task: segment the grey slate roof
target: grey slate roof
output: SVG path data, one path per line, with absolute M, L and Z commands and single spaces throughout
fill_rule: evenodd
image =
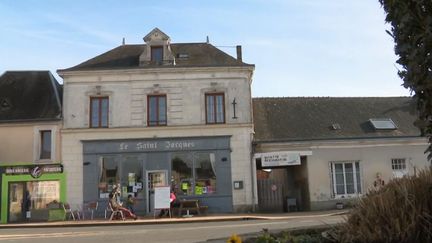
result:
M 188 54 L 189 58 L 176 58 L 176 65 L 154 65 L 139 66 L 139 58 L 145 48 L 146 44 L 138 45 L 122 45 L 73 67 L 58 71 L 78 71 L 97 70 L 120 69 L 145 68 L 188 67 L 206 67 L 229 66 L 254 66 L 240 61 L 210 44 L 204 43 L 177 43 L 175 44 L 171 44 L 171 49 L 175 57 L 179 54 Z
M 255 133 L 255 142 L 286 141 L 297 141 L 331 139 L 358 138 L 403 137 L 419 136 L 420 132 L 418 128 L 413 125 L 416 118 L 415 106 L 413 100 L 409 97 L 368 97 L 350 98 L 346 97 L 342 98 L 328 97 L 295 97 L 291 98 L 253 98 L 253 106 Z M 368 120 L 372 118 L 391 118 L 395 123 L 398 128 L 395 130 L 375 130 Z M 335 130 L 331 128 L 333 123 L 339 123 L 341 130 Z
M 6 71 L 0 78 L 0 122 L 3 123 L 7 122 L 30 121 L 60 120 L 62 111 L 61 109 L 62 91 L 62 87 L 49 71 Z

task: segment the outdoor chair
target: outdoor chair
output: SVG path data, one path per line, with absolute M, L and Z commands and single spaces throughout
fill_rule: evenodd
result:
M 97 211 L 98 207 L 98 202 L 96 201 L 91 201 L 93 202 L 89 202 L 87 205 L 87 211 L 90 211 L 91 216 L 91 220 L 95 219 L 94 218 L 94 211 Z
M 66 220 L 68 213 L 69 215 L 69 219 L 71 219 L 71 217 L 74 221 L 75 220 L 80 218 L 80 216 L 79 212 L 72 210 L 72 209 L 69 203 L 64 203 L 62 204 L 64 211 L 64 220 Z M 75 213 L 76 215 L 78 217 L 75 217 Z
M 125 220 L 125 218 L 123 212 L 119 209 L 113 209 L 113 208 L 110 202 L 109 202 L 106 209 L 105 210 L 105 220 L 107 217 L 107 212 L 111 212 L 110 219 L 108 220 L 112 220 L 114 216 L 120 216 L 123 221 Z

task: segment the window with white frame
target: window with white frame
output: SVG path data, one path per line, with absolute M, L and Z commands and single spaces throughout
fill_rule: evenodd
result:
M 404 158 L 393 158 L 395 159 L 391 159 L 391 163 L 393 174 L 394 177 L 398 178 L 402 177 L 407 174 L 406 161 L 406 159 Z
M 40 131 L 40 148 L 39 159 L 51 159 L 51 153 L 52 141 L 51 134 L 52 134 L 51 130 L 44 130 Z
M 331 175 L 333 191 L 335 197 L 344 197 L 349 195 L 360 194 L 362 193 L 362 185 L 360 171 L 360 165 L 359 161 L 339 161 L 330 163 L 331 168 Z
M 54 161 L 56 157 L 55 152 L 55 140 L 57 128 L 54 126 L 38 126 L 34 128 L 34 147 L 33 151 L 34 155 L 34 161 L 39 162 L 43 162 Z

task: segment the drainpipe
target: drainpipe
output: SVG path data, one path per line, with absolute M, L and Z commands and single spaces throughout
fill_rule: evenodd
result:
M 256 173 L 254 173 L 254 168 L 256 167 L 255 160 L 255 155 L 254 157 L 255 151 L 255 147 L 253 143 L 254 142 L 252 142 L 251 146 L 251 177 L 252 195 L 252 212 L 254 212 L 256 211 L 255 198 L 256 198 L 255 191 L 255 178 Z M 253 134 L 255 133 L 251 133 L 251 142 L 252 140 L 253 141 Z

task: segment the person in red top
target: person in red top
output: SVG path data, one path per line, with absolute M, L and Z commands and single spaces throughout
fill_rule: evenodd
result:
M 170 193 L 170 203 L 171 207 L 172 207 L 175 200 L 176 200 L 176 196 L 174 192 L 172 190 Z

